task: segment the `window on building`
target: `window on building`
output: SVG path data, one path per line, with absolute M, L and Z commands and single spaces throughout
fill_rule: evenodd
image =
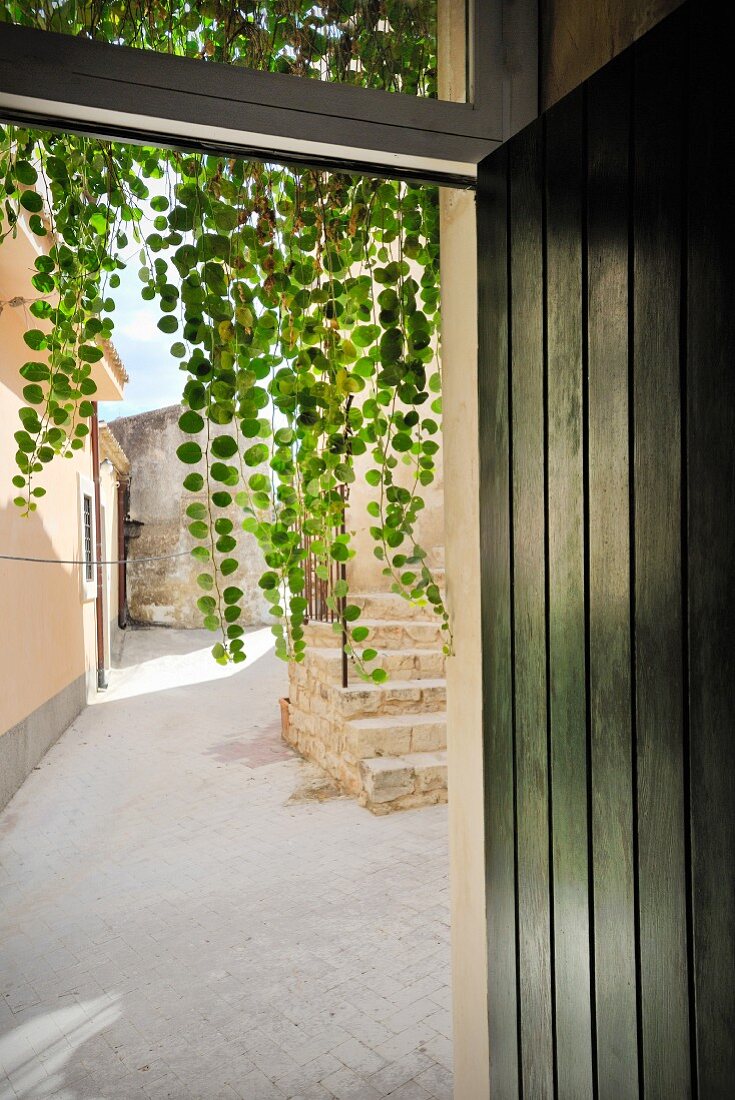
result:
M 94 576 L 93 545 L 92 498 L 85 494 L 83 498 L 83 555 L 85 575 L 85 581 L 92 581 Z
M 75 555 L 82 562 L 80 567 L 83 601 L 93 600 L 96 596 L 97 579 L 96 564 L 96 542 L 97 538 L 95 508 L 95 487 L 91 478 L 78 474 L 79 493 L 78 497 L 79 535 L 78 549 Z

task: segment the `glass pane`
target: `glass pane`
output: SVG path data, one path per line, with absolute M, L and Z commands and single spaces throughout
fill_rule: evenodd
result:
M 45 3 L 32 0 L 0 3 L 0 20 L 156 51 L 267 71 L 348 84 L 430 98 L 437 98 L 438 13 L 441 5 L 443 26 L 455 25 L 454 0 L 322 0 L 270 0 L 233 4 L 218 0 L 196 3 L 179 0 L 112 0 L 71 0 Z M 464 99 L 464 90 L 451 89 L 451 99 Z M 456 10 L 463 19 L 464 2 Z

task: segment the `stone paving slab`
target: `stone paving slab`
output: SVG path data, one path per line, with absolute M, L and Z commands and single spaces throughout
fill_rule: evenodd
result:
M 113 1100 L 133 1097 L 267 1100 L 450 1099 L 451 1089 L 446 807 L 437 806 L 376 818 L 347 798 L 324 798 L 324 783 L 280 741 L 277 697 L 287 692 L 286 668 L 272 656 L 268 631 L 255 631 L 246 641 L 253 660 L 232 670 L 218 668 L 208 655 L 211 634 L 153 629 L 129 632 L 109 690 L 72 725 L 0 816 L 0 1100 Z

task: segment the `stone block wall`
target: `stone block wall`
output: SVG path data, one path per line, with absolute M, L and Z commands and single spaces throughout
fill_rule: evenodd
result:
M 371 608 L 381 604 L 394 615 L 405 608 L 421 616 L 415 619 L 387 619 L 376 621 L 372 630 L 394 645 L 379 651 L 379 661 L 391 677 L 384 684 L 365 683 L 355 675 L 344 689 L 341 680 L 341 654 L 330 624 L 312 623 L 306 630 L 310 645 L 303 662 L 290 664 L 289 722 L 283 736 L 303 756 L 319 765 L 346 793 L 377 815 L 447 800 L 445 686 L 445 658 L 439 646 L 440 629 L 428 609 L 413 609 L 396 595 L 378 594 L 355 597 Z

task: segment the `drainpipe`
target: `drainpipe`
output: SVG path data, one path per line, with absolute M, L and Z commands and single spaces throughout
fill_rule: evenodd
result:
M 95 606 L 97 649 L 97 690 L 106 690 L 107 682 L 105 664 L 103 601 L 103 567 L 99 564 L 102 560 L 102 542 L 101 519 L 99 443 L 98 405 L 95 401 L 91 427 L 91 444 L 94 488 L 95 488 L 95 548 L 97 589 L 96 593 Z
M 129 480 L 121 475 L 117 487 L 117 532 L 118 584 L 118 625 L 120 629 L 125 629 L 127 625 L 126 559 L 125 519 L 127 515 L 128 505 Z

